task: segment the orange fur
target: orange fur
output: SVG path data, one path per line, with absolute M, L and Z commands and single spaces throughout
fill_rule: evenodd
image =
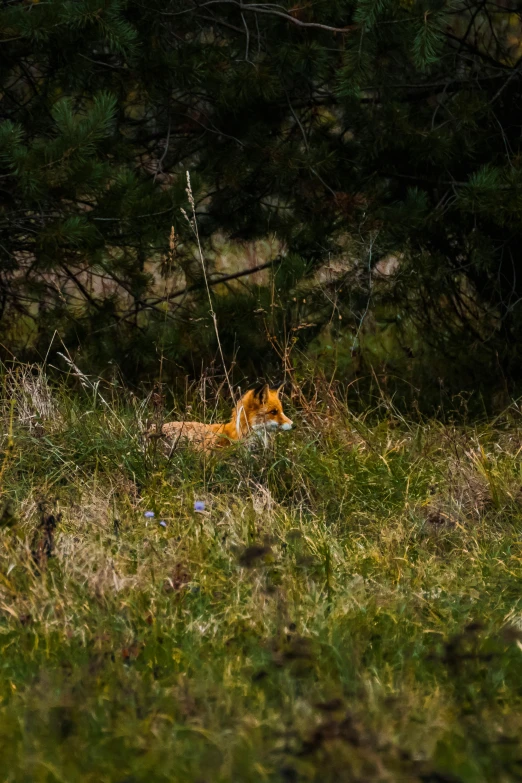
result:
M 280 389 L 272 390 L 266 384 L 255 390 L 250 390 L 243 396 L 235 407 L 229 422 L 220 424 L 206 424 L 198 422 L 172 422 L 164 424 L 161 429 L 161 434 L 176 444 L 180 440 L 191 442 L 196 448 L 207 451 L 225 446 L 233 441 L 242 440 L 257 431 L 264 435 L 269 431 L 280 429 L 288 430 L 292 428 L 293 423 L 284 413 L 279 395 Z M 148 435 L 155 433 L 156 429 L 153 425 Z

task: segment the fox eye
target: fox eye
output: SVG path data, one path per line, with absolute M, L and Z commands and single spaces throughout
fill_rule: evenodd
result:
M 272 409 L 274 410 L 269 411 L 269 415 L 277 415 L 278 412 L 277 409 Z

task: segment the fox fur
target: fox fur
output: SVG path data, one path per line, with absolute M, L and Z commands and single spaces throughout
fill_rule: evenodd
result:
M 190 421 L 176 421 L 163 424 L 160 435 L 172 442 L 173 448 L 180 441 L 190 442 L 197 449 L 206 452 L 221 448 L 235 441 L 243 440 L 253 434 L 260 435 L 265 443 L 269 432 L 280 430 L 290 430 L 294 423 L 284 414 L 280 396 L 281 389 L 270 389 L 267 383 L 245 393 L 236 405 L 228 422 L 224 423 L 208 424 Z M 154 424 L 148 432 L 148 436 L 155 436 L 157 428 Z

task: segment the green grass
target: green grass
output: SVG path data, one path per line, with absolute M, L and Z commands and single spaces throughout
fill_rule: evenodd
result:
M 4 375 L 3 439 L 0 547 L 0 781 L 119 783 L 166 781 L 193 783 L 279 781 L 419 781 L 435 783 L 521 780 L 522 774 L 522 667 L 521 426 L 515 406 L 494 422 L 463 426 L 403 418 L 388 404 L 365 416 L 353 414 L 331 394 L 310 407 L 291 410 L 297 429 L 280 435 L 267 450 L 234 449 L 218 457 L 203 459 L 189 451 L 177 451 L 167 460 L 158 445 L 141 437 L 148 406 L 127 395 L 55 389 L 51 396 L 22 369 Z M 44 529 L 50 514 L 61 514 L 53 534 Z M 205 513 L 194 512 L 194 500 L 205 500 Z

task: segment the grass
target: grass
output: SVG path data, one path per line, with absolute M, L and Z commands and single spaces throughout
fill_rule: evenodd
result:
M 4 372 L 0 517 L 0 780 L 14 783 L 180 781 L 187 783 L 282 781 L 419 781 L 437 783 L 521 780 L 522 774 L 522 681 L 521 420 L 515 405 L 495 421 L 457 426 L 434 420 L 404 419 L 387 401 L 367 415 L 356 415 L 331 391 L 319 389 L 314 403 L 290 411 L 298 429 L 279 435 L 267 450 L 251 451 L 238 447 L 219 457 L 204 459 L 189 451 L 176 451 L 169 459 L 141 434 L 153 406 L 128 394 L 87 384 L 85 389 L 50 388 L 40 370 L 20 367 Z M 193 395 L 193 416 L 200 416 L 199 395 Z M 205 501 L 205 511 L 194 511 L 195 499 Z

